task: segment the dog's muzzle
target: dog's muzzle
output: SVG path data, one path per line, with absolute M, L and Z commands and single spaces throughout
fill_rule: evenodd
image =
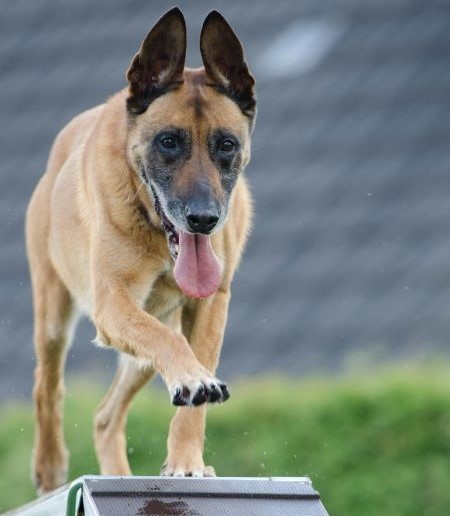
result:
M 187 232 L 176 229 L 165 214 L 155 190 L 152 185 L 155 210 L 159 217 L 166 236 L 170 253 L 175 262 L 174 271 L 175 280 L 184 294 L 193 298 L 202 298 L 207 297 L 215 293 L 220 285 L 222 273 L 220 263 L 212 247 L 209 235 L 216 226 L 220 217 L 210 211 L 190 208 L 185 214 L 187 226 L 191 231 Z

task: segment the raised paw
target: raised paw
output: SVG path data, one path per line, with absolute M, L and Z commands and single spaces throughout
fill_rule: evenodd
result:
M 174 387 L 171 392 L 172 404 L 176 406 L 198 406 L 207 403 L 218 403 L 226 401 L 230 396 L 228 389 L 226 384 L 216 379 L 211 381 L 197 382 L 192 386 L 188 386 L 179 384 Z

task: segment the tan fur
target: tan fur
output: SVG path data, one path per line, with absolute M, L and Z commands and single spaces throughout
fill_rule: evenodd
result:
M 187 188 L 200 167 L 220 192 L 220 185 L 204 146 L 199 144 L 210 127 L 226 127 L 239 135 L 244 145 L 244 158 L 247 163 L 250 155 L 248 121 L 233 101 L 206 85 L 203 70 L 186 70 L 183 86 L 154 100 L 136 124 L 127 122 L 126 103 L 127 91 L 123 90 L 103 105 L 81 114 L 69 123 L 57 137 L 51 152 L 47 168 L 34 193 L 27 212 L 26 235 L 33 291 L 37 364 L 34 394 L 37 426 L 34 456 L 35 478 L 41 492 L 47 492 L 65 482 L 68 457 L 62 427 L 63 365 L 72 327 L 79 312 L 88 315 L 96 326 L 98 342 L 115 348 L 121 355 L 116 377 L 95 418 L 95 445 L 102 474 L 121 475 L 130 473 L 126 452 L 125 428 L 127 411 L 133 395 L 156 373 L 161 375 L 170 390 L 176 384 L 194 386 L 200 382 L 214 381 L 226 322 L 231 282 L 248 233 L 251 208 L 247 186 L 242 175 L 237 181 L 225 225 L 210 238 L 223 267 L 223 279 L 217 294 L 202 300 L 187 299 L 180 291 L 173 278 L 173 262 L 153 204 L 132 162 L 145 134 L 149 138 L 163 126 L 171 125 L 191 128 L 195 137 L 194 156 L 180 174 L 178 188 Z M 212 475 L 213 470 L 204 466 L 202 455 L 205 423 L 205 406 L 196 408 L 179 408 L 171 424 L 168 442 L 168 454 L 163 473 L 173 475 Z

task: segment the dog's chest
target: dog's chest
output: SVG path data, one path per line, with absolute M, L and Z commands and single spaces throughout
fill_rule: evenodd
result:
M 176 310 L 181 307 L 186 303 L 187 298 L 183 295 L 175 281 L 173 274 L 173 268 L 171 267 L 164 272 L 155 282 L 149 294 L 145 303 L 146 310 L 151 314 L 161 320 L 165 319 L 169 316 Z

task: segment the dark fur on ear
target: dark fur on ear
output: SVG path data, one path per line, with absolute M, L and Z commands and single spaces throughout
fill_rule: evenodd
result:
M 235 101 L 246 116 L 253 120 L 256 113 L 256 98 L 254 90 L 255 81 L 246 64 L 241 43 L 227 22 L 219 12 L 211 11 L 205 19 L 201 33 L 200 42 L 201 53 L 208 81 L 212 85 Z
M 164 14 L 161 18 L 147 35 L 143 42 L 139 51 L 133 59 L 126 76 L 129 82 L 129 89 L 130 95 L 127 101 L 128 110 L 134 114 L 142 114 L 154 99 L 176 87 L 183 82 L 183 75 L 186 52 L 186 27 L 184 18 L 179 8 L 173 8 Z

